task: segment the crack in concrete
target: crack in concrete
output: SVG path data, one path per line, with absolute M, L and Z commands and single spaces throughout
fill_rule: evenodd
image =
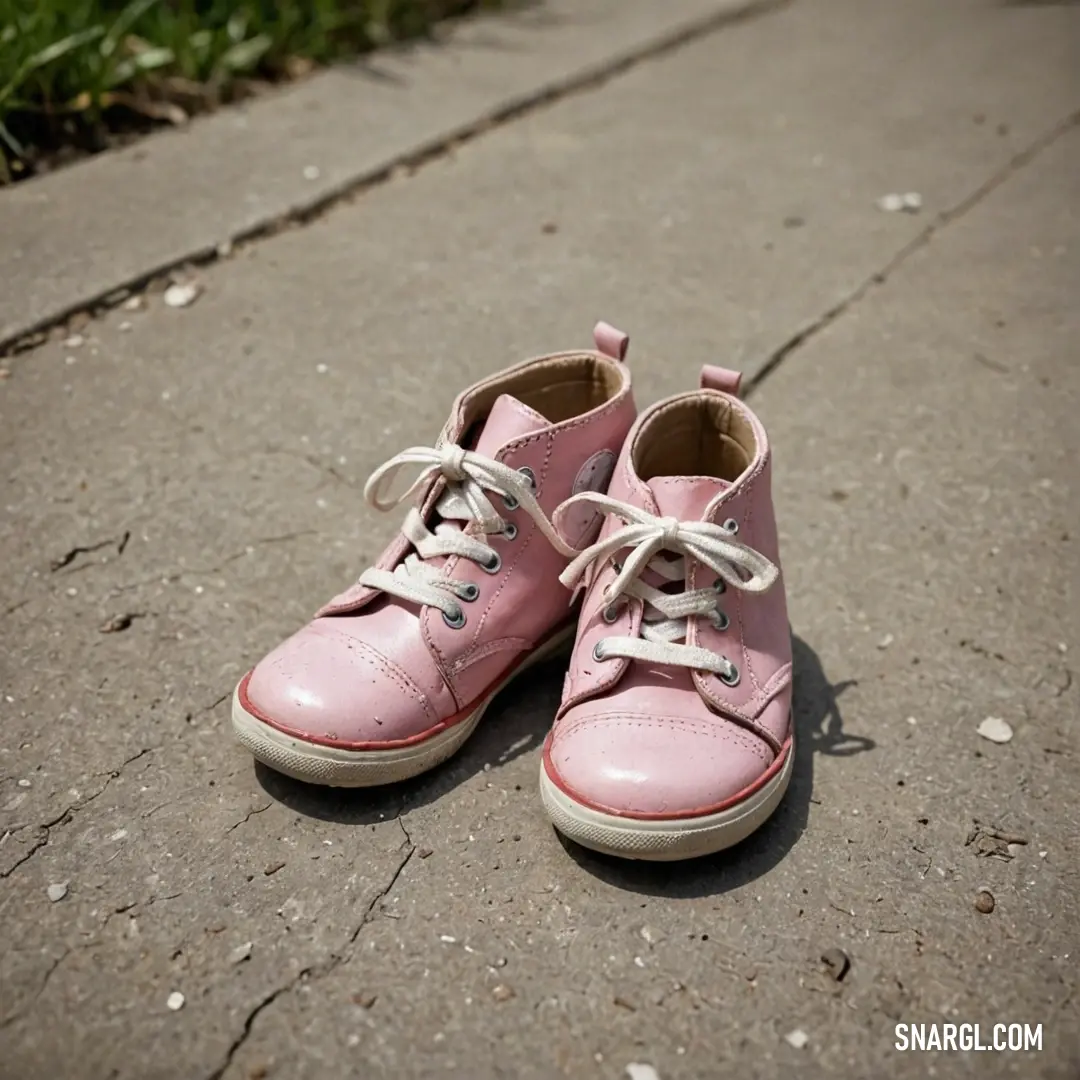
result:
M 125 914 L 132 918 L 138 918 L 143 912 L 157 904 L 182 897 L 183 891 L 159 895 L 153 895 L 144 901 L 135 900 L 118 907 L 107 913 L 104 919 L 100 923 L 99 930 L 103 932 L 114 918 Z M 89 949 L 104 944 L 98 935 L 94 940 L 80 944 L 78 948 Z
M 386 885 L 377 890 L 365 909 L 359 923 L 350 935 L 340 955 L 332 955 L 320 964 L 308 964 L 285 983 L 271 991 L 261 999 L 250 1009 L 238 1034 L 230 1044 L 220 1065 L 207 1076 L 205 1080 L 221 1080 L 231 1065 L 235 1057 L 247 1041 L 259 1016 L 279 999 L 292 991 L 302 983 L 322 979 L 350 961 L 353 955 L 351 949 L 364 929 L 372 920 L 375 907 L 391 893 L 416 850 L 409 833 L 399 815 L 396 819 L 405 837 L 403 846 L 406 850 L 394 869 Z
M 828 328 L 865 298 L 873 287 L 883 285 L 912 255 L 926 247 L 946 227 L 961 219 L 977 207 L 990 195 L 1075 127 L 1080 126 L 1080 110 L 1076 110 L 1017 154 L 972 192 L 951 208 L 944 211 L 913 240 L 892 256 L 882 269 L 873 273 L 844 298 L 794 334 L 769 356 L 762 368 L 750 379 L 745 380 L 744 398 L 758 387 L 791 355 Z
M 47 846 L 52 837 L 52 830 L 73 820 L 74 815 L 99 798 L 130 764 L 160 748 L 156 746 L 143 749 L 125 760 L 116 768 L 103 773 L 96 773 L 92 776 L 105 776 L 106 780 L 98 790 L 88 797 L 67 807 L 60 813 L 51 819 L 35 826 L 24 826 L 28 828 L 34 828 L 40 831 L 30 849 L 8 869 L 0 872 L 0 879 L 7 878 L 17 869 L 28 861 L 38 851 Z
M 221 695 L 212 703 L 197 710 L 186 713 L 185 720 L 190 723 L 196 717 L 211 712 L 233 695 L 230 690 Z M 169 803 L 165 803 L 160 806 L 155 808 L 154 812 Z
M 226 835 L 238 828 L 247 822 L 254 816 L 263 813 L 273 805 L 273 801 L 269 801 L 265 805 L 251 809 L 243 818 L 232 825 L 226 830 Z
M 306 536 L 317 535 L 317 530 L 306 529 L 280 535 L 256 539 L 245 546 L 243 550 L 231 554 L 223 558 L 221 562 L 214 566 L 206 568 L 187 568 L 169 573 L 159 573 L 132 583 L 116 586 L 109 594 L 110 599 L 127 592 L 149 585 L 160 583 L 173 583 L 189 576 L 207 576 L 222 572 L 224 568 L 232 563 L 249 556 L 258 547 L 291 541 Z
M 0 1020 L 0 1030 L 7 1028 L 28 1014 L 44 993 L 53 975 L 67 957 L 75 950 L 69 946 L 54 960 L 46 970 L 36 991 L 31 998 L 23 1007 L 16 1010 Z
M 122 555 L 130 540 L 131 534 L 130 530 L 126 530 L 119 538 L 109 538 L 89 545 L 75 545 L 62 555 L 52 560 L 50 564 L 50 572 L 56 572 L 67 567 L 81 555 L 91 554 L 116 544 L 118 556 Z
M 310 466 L 320 473 L 343 485 L 355 490 L 357 485 L 333 466 L 325 462 L 316 454 L 299 451 L 280 446 L 270 446 L 265 448 L 264 453 L 268 455 L 281 455 L 299 461 Z
M 50 965 L 46 970 L 37 989 L 30 1000 L 21 1007 L 0 1020 L 0 1031 L 28 1014 L 44 993 L 50 981 L 63 962 L 76 952 L 92 949 L 104 944 L 99 934 L 93 940 L 65 947 L 63 951 Z M 180 892 L 158 896 L 152 896 L 145 902 L 136 901 L 110 912 L 100 924 L 99 930 L 103 932 L 113 918 L 122 914 L 128 914 L 135 908 L 147 909 L 157 903 L 175 899 L 184 894 Z
M 597 90 L 639 65 L 665 56 L 692 42 L 731 26 L 757 20 L 791 5 L 796 0 L 758 0 L 739 8 L 710 12 L 691 23 L 659 34 L 626 54 L 613 56 L 581 71 L 567 75 L 560 83 L 543 85 L 463 125 L 441 133 L 415 149 L 402 151 L 378 168 L 365 172 L 300 206 L 239 229 L 212 246 L 187 253 L 129 278 L 126 283 L 110 283 L 107 293 L 86 301 L 79 301 L 0 342 L 0 359 L 18 355 L 46 344 L 50 330 L 80 315 L 99 316 L 135 295 L 145 293 L 152 285 L 169 280 L 171 274 L 181 267 L 205 267 L 235 256 L 237 251 L 274 236 L 288 228 L 303 227 L 372 190 L 452 156 L 460 148 L 491 132 L 575 96 Z

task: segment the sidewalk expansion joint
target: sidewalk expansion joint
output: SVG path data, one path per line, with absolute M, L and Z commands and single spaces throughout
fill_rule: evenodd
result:
M 383 166 L 350 178 L 301 206 L 258 222 L 212 245 L 154 267 L 91 301 L 76 304 L 42 320 L 26 332 L 0 343 L 0 360 L 29 351 L 45 343 L 50 332 L 79 316 L 99 317 L 125 301 L 167 283 L 175 271 L 206 267 L 231 258 L 236 252 L 291 228 L 302 227 L 388 183 L 413 176 L 421 168 L 449 158 L 454 152 L 485 135 L 577 95 L 593 92 L 639 65 L 663 57 L 696 40 L 733 25 L 749 22 L 789 6 L 797 0 L 748 0 L 744 6 L 716 12 L 653 39 L 634 50 L 574 73 L 555 85 L 541 86 L 470 122 L 446 132 L 411 151 L 405 151 Z
M 744 396 L 753 392 L 794 353 L 833 324 L 864 299 L 871 289 L 886 284 L 889 279 L 910 257 L 928 246 L 937 235 L 950 225 L 966 216 L 995 191 L 1032 162 L 1043 152 L 1075 128 L 1080 127 L 1080 110 L 1077 110 L 1015 155 L 988 179 L 953 207 L 941 213 L 918 236 L 890 258 L 883 268 L 872 274 L 841 300 L 794 334 L 769 356 L 763 365 L 745 385 Z

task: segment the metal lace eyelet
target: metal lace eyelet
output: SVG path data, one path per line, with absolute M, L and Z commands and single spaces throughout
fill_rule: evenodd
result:
M 517 537 L 518 533 L 518 528 L 514 523 L 508 522 L 505 527 L 502 535 L 506 540 L 511 541 Z
M 479 563 L 482 570 L 489 574 L 495 574 L 501 569 L 502 563 L 502 559 L 498 552 L 493 551 L 490 559 L 485 563 Z
M 592 656 L 595 661 L 599 662 L 603 662 L 606 658 L 601 651 L 601 646 L 604 640 L 602 639 L 597 641 L 592 650 Z
M 736 535 L 739 530 L 739 523 L 732 518 L 728 518 L 723 523 L 722 528 L 731 535 Z
M 730 620 L 727 614 L 723 611 L 717 610 L 711 620 L 714 627 L 719 631 L 726 631 L 730 625 Z
M 726 590 L 726 582 L 721 578 L 716 578 L 713 584 L 713 588 L 717 594 L 723 594 Z
M 453 629 L 460 629 L 465 625 L 466 617 L 463 609 L 459 606 L 457 606 L 453 615 L 449 614 L 443 610 L 443 619 L 447 626 Z
M 617 621 L 619 617 L 619 612 L 616 604 L 614 602 L 603 609 L 602 618 L 605 623 L 611 624 Z
M 502 499 L 503 503 L 506 510 L 511 511 L 517 510 L 520 504 L 518 500 L 513 496 L 503 494 Z
M 479 596 L 480 591 L 478 586 L 473 583 L 468 583 L 458 592 L 459 598 L 467 602 L 474 602 Z
M 526 466 L 518 469 L 518 471 L 526 480 L 533 491 L 536 491 L 536 476 L 532 469 Z
M 739 669 L 728 660 L 728 670 L 717 675 L 723 683 L 730 687 L 736 686 L 740 680 L 740 674 Z

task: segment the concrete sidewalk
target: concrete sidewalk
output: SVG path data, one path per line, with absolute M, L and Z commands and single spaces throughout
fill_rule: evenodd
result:
M 499 129 L 308 224 L 245 248 L 201 274 L 205 292 L 191 309 L 116 310 L 86 325 L 79 347 L 52 342 L 11 359 L 0 392 L 4 575 L 0 582 L 0 1077 L 265 1080 L 341 1077 L 626 1077 L 629 1063 L 651 1064 L 663 1080 L 731 1075 L 1075 1078 L 1080 1062 L 1076 1023 L 1080 810 L 1076 491 L 1080 250 L 1080 87 L 1070 65 L 1080 24 L 1076 5 L 798 0 L 790 6 L 717 31 Z M 227 695 L 243 670 L 369 563 L 398 523 L 369 514 L 358 491 L 370 469 L 402 447 L 434 438 L 456 388 L 521 355 L 584 344 L 598 316 L 628 328 L 639 402 L 692 385 L 701 362 L 738 363 L 760 379 L 751 396 L 775 443 L 777 496 L 797 653 L 797 772 L 784 806 L 758 836 L 720 858 L 663 869 L 619 864 L 562 846 L 537 803 L 538 747 L 559 698 L 559 664 L 534 671 L 501 696 L 464 752 L 429 777 L 382 793 L 321 793 L 255 768 L 228 736 Z M 896 1023 L 1041 1023 L 1040 1053 L 897 1053 Z M 917 216 L 879 211 L 882 194 L 916 190 L 925 202 Z M 1006 718 L 1015 736 L 1000 746 L 976 735 L 985 716 Z M 819 956 L 834 947 L 852 957 L 843 983 L 826 976 Z M 973 907 L 980 888 L 997 898 L 992 915 Z

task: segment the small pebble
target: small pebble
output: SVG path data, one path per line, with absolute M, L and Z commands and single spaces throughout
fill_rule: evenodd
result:
M 377 994 L 369 992 L 361 992 L 353 995 L 352 1000 L 354 1004 L 366 1010 L 372 1008 L 377 1000 Z
M 881 211 L 893 213 L 897 212 L 916 213 L 922 208 L 922 196 L 916 192 L 906 193 L 890 193 L 880 198 L 876 204 Z
M 914 726 L 917 725 L 917 718 L 913 716 L 908 716 L 906 722 L 910 725 Z
M 801 1029 L 796 1029 L 784 1035 L 784 1040 L 795 1049 L 801 1049 L 805 1047 L 809 1041 L 809 1037 L 806 1032 Z
M 888 648 L 894 642 L 894 636 L 891 634 L 886 634 L 877 644 L 877 648 L 883 650 Z
M 993 896 L 989 891 L 984 889 L 979 891 L 975 898 L 974 905 L 976 910 L 983 914 L 989 914 L 993 912 L 995 908 L 995 900 Z
M 977 733 L 984 738 L 995 743 L 1002 744 L 1009 742 L 1013 737 L 1013 731 L 1011 727 L 1005 720 L 995 717 L 987 717 L 978 725 Z
M 63 344 L 65 348 L 77 348 L 83 345 L 85 341 L 84 335 L 75 333 L 64 339 Z
M 200 294 L 201 288 L 193 283 L 174 283 L 167 288 L 162 296 L 166 306 L 173 308 L 184 308 L 193 304 Z
M 122 304 L 122 309 L 126 311 L 137 311 L 142 310 L 145 306 L 145 299 L 141 296 L 132 296 Z
M 230 954 L 229 959 L 230 963 L 234 965 L 241 963 L 249 958 L 252 954 L 253 942 L 248 942 L 235 947 Z
M 440 936 L 440 942 L 447 943 L 451 944 L 456 943 L 457 939 L 453 936 L 444 934 Z
M 55 883 L 48 886 L 47 891 L 47 895 L 50 901 L 55 903 L 65 898 L 68 893 L 68 885 L 65 883 Z
M 31 780 L 23 778 L 17 781 L 17 786 L 21 788 L 31 788 Z
M 185 1001 L 185 996 L 180 991 L 174 991 L 168 995 L 166 1003 L 168 1009 L 172 1011 L 177 1011 L 184 1007 Z
M 625 1071 L 629 1080 L 660 1080 L 658 1072 L 651 1064 L 643 1063 L 629 1063 L 626 1067 Z
M 304 179 L 311 181 L 318 180 L 321 174 L 319 167 L 313 165 L 304 166 L 303 173 Z
M 504 984 L 499 984 L 493 988 L 492 993 L 493 998 L 498 1002 L 504 1002 L 509 1000 L 515 996 L 514 990 L 510 987 Z
M 424 847 L 418 850 L 417 853 L 418 858 L 423 859 L 428 859 L 433 853 L 433 849 Z
M 324 363 L 317 364 L 315 369 L 318 374 L 326 374 L 329 370 L 328 366 Z

